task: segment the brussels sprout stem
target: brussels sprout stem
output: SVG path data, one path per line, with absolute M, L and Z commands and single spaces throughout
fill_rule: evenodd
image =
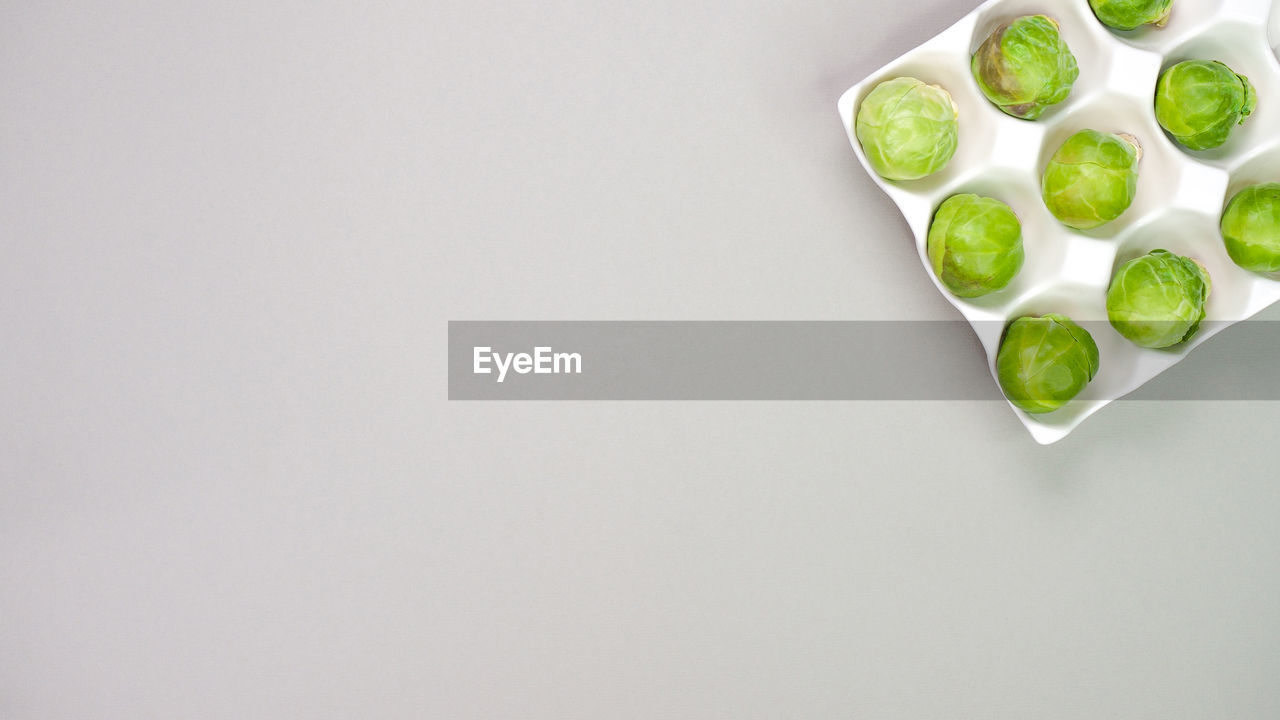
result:
M 1158 18 L 1151 24 L 1155 27 L 1159 29 L 1166 27 L 1170 20 L 1173 9 L 1172 2 L 1169 7 L 1162 16 Z
M 1143 156 L 1143 149 L 1139 141 L 1134 135 L 1127 133 L 1119 133 L 1117 136 L 1129 143 L 1136 150 L 1136 162 L 1140 162 Z

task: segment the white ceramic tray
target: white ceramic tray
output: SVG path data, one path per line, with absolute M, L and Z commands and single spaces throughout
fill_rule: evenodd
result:
M 1062 439 L 1087 417 L 1166 370 L 1214 334 L 1280 300 L 1280 280 L 1239 269 L 1228 257 L 1218 229 L 1219 216 L 1231 194 L 1252 183 L 1280 180 L 1280 0 L 1176 0 L 1167 26 L 1119 33 L 1104 26 L 1093 15 L 1086 0 L 989 0 L 949 29 L 852 86 L 838 101 L 838 110 L 856 155 L 879 186 L 899 205 L 913 233 L 922 265 L 944 296 L 971 322 L 987 353 L 993 379 L 997 348 L 1005 324 L 1018 316 L 1060 312 L 1087 326 L 1100 348 L 1100 370 L 1092 382 L 1064 408 L 1045 415 L 1030 415 L 1013 408 L 1037 442 L 1046 444 Z M 872 171 L 852 128 L 855 112 L 864 96 L 881 81 L 907 75 L 948 89 L 959 108 L 959 149 L 943 171 L 916 181 L 887 181 Z M 1158 247 L 1198 259 L 1209 271 L 1212 282 L 1205 323 L 1189 341 L 1169 351 L 1135 347 L 1106 324 L 1105 293 L 1116 266 Z M 969 72 L 971 53 L 1002 22 L 1031 13 L 1049 15 L 1059 22 L 1062 35 L 1077 59 L 1080 73 L 1068 100 L 1049 108 L 1036 122 L 1007 117 L 983 97 Z M 1007 288 L 969 301 L 949 294 L 931 271 L 924 244 L 934 210 L 946 198 L 963 191 L 992 196 L 1009 204 L 1022 221 L 1026 263 Z M 1041 173 L 1053 152 L 1067 137 L 1084 128 L 1136 135 L 1143 149 L 1136 198 L 1122 217 L 1093 231 L 1077 231 L 1060 224 L 1043 205 L 1039 191 Z M 1156 124 L 1152 104 L 1160 70 L 1185 59 L 1217 59 L 1250 79 L 1259 93 L 1255 113 L 1219 148 L 1199 152 L 1182 149 Z

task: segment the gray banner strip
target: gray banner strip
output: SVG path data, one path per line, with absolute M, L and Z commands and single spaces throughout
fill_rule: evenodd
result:
M 967 321 L 735 322 L 703 321 L 450 321 L 449 326 L 449 400 L 1002 400 L 990 375 L 985 352 Z M 1280 400 L 1280 321 L 1247 321 L 1228 328 L 1126 399 L 1147 400 Z M 1106 322 L 1085 325 L 1092 332 L 1104 332 Z

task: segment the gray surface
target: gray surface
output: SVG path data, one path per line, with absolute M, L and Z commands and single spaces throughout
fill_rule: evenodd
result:
M 995 403 L 446 403 L 445 340 L 447 319 L 954 319 L 920 269 L 902 220 L 857 165 L 831 108 L 844 87 L 965 14 L 971 2 L 507 3 L 8 2 L 0 6 L 0 337 L 0 719 L 83 718 L 932 718 L 1273 718 L 1280 714 L 1280 629 L 1274 403 L 1124 403 L 1105 410 L 1059 446 L 1036 447 L 1007 408 Z

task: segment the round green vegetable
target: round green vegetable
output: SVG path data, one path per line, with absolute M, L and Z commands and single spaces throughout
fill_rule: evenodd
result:
M 1236 194 L 1229 202 L 1221 219 L 1220 228 L 1228 253 L 1233 261 L 1244 269 L 1259 272 L 1280 272 L 1280 183 L 1265 183 L 1248 187 Z
M 1090 0 L 1090 5 L 1098 19 L 1105 25 L 1117 30 L 1132 30 L 1147 24 L 1163 27 L 1167 22 L 1172 9 L 1173 0 Z
M 1175 64 L 1163 72 L 1159 79 L 1155 96 L 1155 111 L 1158 122 L 1178 143 L 1192 150 L 1205 150 L 1220 146 L 1227 140 L 1233 128 L 1244 123 L 1255 108 L 1257 100 L 1255 89 L 1245 76 L 1238 74 L 1219 61 L 1191 60 Z
M 981 296 L 1005 288 L 1025 262 L 1020 222 L 1009 206 L 998 200 L 971 194 L 962 194 L 950 197 L 940 205 L 932 221 L 927 240 L 927 251 L 932 268 L 943 284 L 956 296 L 968 298 Z
M 1109 322 L 1120 334 L 1138 346 L 1150 348 L 1164 348 L 1183 342 L 1195 333 L 1206 314 L 1206 303 L 1211 287 L 1208 272 L 1194 260 L 1158 249 L 1122 265 L 1112 279 L 1106 300 Z
M 1077 395 L 1095 376 L 1099 368 L 1099 353 L 1096 343 L 1087 331 L 1065 316 L 1058 314 L 1047 314 L 1041 317 L 1020 317 L 1009 326 L 998 350 L 996 363 L 998 380 L 1007 398 L 1019 409 L 1034 414 L 1051 412 L 1060 408 Z
M 984 95 L 1002 111 L 1014 117 L 1031 120 L 1040 116 L 1047 107 L 1065 100 L 1079 74 L 1076 59 L 1062 38 L 1056 21 L 1043 15 L 1018 17 L 1000 26 L 985 40 L 971 58 L 971 71 Z
M 1070 137 L 1054 154 L 1043 175 L 1042 196 L 1047 208 L 1064 224 L 1077 229 L 1090 229 L 1114 220 L 1130 206 L 1135 196 L 1141 150 L 1134 137 L 1127 135 L 1118 135 L 1085 129 Z
M 911 180 L 925 177 L 944 168 L 955 152 L 958 142 L 958 109 L 949 93 L 943 88 L 909 77 L 900 77 L 880 83 L 863 100 L 856 116 L 855 129 L 856 135 L 873 169 L 884 178 L 892 180 Z

